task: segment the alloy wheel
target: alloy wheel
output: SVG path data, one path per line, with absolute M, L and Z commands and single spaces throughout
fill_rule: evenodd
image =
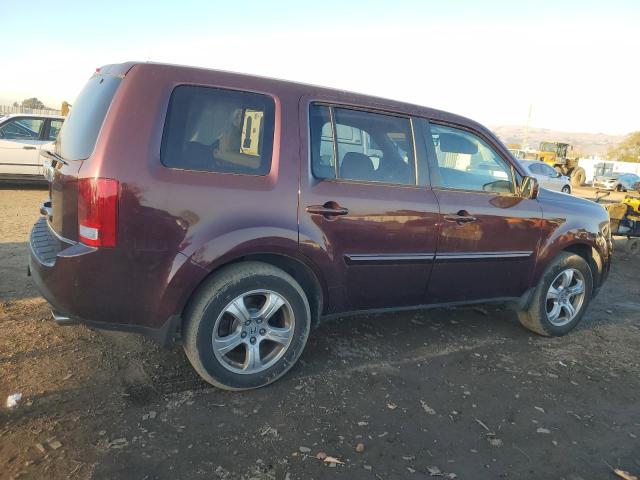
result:
M 234 373 L 245 374 L 254 374 L 267 369 L 277 362 L 286 352 L 293 338 L 295 319 L 291 306 L 283 296 L 271 290 L 254 290 L 238 296 L 225 307 L 215 322 L 212 337 L 213 350 L 217 359 L 225 368 Z
M 546 311 L 547 317 L 550 323 L 557 327 L 564 326 L 573 320 L 580 311 L 585 297 L 585 283 L 583 275 L 579 270 L 572 268 L 567 268 L 558 274 L 550 285 L 546 297 Z

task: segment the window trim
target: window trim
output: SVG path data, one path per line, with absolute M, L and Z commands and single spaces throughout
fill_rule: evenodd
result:
M 357 105 L 323 100 L 316 100 L 309 98 L 307 101 L 306 116 L 307 128 L 307 147 L 308 165 L 310 176 L 315 182 L 331 182 L 336 183 L 369 185 L 417 188 L 422 188 L 429 185 L 427 180 L 426 184 L 421 183 L 421 178 L 419 174 L 419 161 L 417 149 L 416 133 L 413 124 L 414 117 L 408 113 L 390 112 L 390 111 Z M 412 142 L 414 177 L 414 183 L 410 184 L 377 181 L 346 179 L 339 177 L 339 164 L 337 148 L 337 131 L 335 121 L 334 108 L 339 108 L 367 113 L 389 116 L 398 118 L 408 120 L 409 124 L 410 138 Z M 313 106 L 325 107 L 329 109 L 329 114 L 331 119 L 333 139 L 333 149 L 335 162 L 336 178 L 324 178 L 316 177 L 313 171 L 313 157 L 311 149 L 311 124 L 310 120 L 311 110 Z
M 427 142 L 427 161 L 430 173 L 431 187 L 434 190 L 463 192 L 468 193 L 474 193 L 512 197 L 522 197 L 521 186 L 517 180 L 517 176 L 527 176 L 515 168 L 513 163 L 504 156 L 496 146 L 495 142 L 482 133 L 468 126 L 452 122 L 440 120 L 435 120 L 419 117 L 424 121 L 423 130 L 425 130 L 425 142 Z M 435 147 L 432 142 L 431 125 L 443 126 L 461 130 L 476 136 L 486 143 L 497 156 L 502 159 L 509 168 L 511 172 L 511 181 L 513 188 L 513 192 L 497 192 L 459 188 L 447 187 L 440 185 L 433 181 L 434 176 L 432 171 L 439 172 L 439 168 Z M 435 177 L 440 176 L 437 172 Z
M 158 157 L 160 167 L 167 170 L 199 174 L 230 175 L 255 178 L 262 178 L 270 176 L 274 170 L 273 168 L 275 157 L 278 138 L 276 136 L 279 132 L 279 120 L 280 108 L 279 99 L 271 93 L 257 90 L 198 83 L 184 82 L 174 84 L 171 88 L 163 109 L 164 113 L 161 121 L 160 138 Z M 271 143 L 271 152 L 268 162 L 268 167 L 264 173 L 227 172 L 212 170 L 203 170 L 171 166 L 166 165 L 162 160 L 163 141 L 170 110 L 172 103 L 174 94 L 177 89 L 184 86 L 203 88 L 213 90 L 221 90 L 236 93 L 246 93 L 264 96 L 270 99 L 273 104 L 273 125 Z

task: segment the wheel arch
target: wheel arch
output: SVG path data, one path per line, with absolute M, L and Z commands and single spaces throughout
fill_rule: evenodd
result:
M 184 313 L 188 310 L 189 306 L 196 294 L 205 283 L 222 269 L 231 265 L 249 261 L 257 261 L 271 265 L 284 271 L 290 275 L 298 282 L 305 293 L 310 307 L 312 325 L 316 326 L 324 310 L 327 290 L 318 271 L 310 263 L 290 253 L 263 251 L 257 251 L 240 255 L 230 258 L 226 258 L 209 269 L 209 271 L 195 287 L 190 294 L 182 309 L 182 315 L 183 322 L 185 317 Z
M 537 271 L 534 278 L 534 282 L 530 287 L 520 298 L 516 303 L 518 309 L 525 309 L 529 307 L 534 292 L 537 284 L 548 266 L 561 254 L 565 252 L 576 254 L 586 261 L 592 273 L 593 287 L 592 293 L 594 296 L 601 284 L 604 267 L 604 262 L 598 250 L 588 243 L 584 242 L 576 242 L 565 245 L 557 250 L 545 260 L 543 264 L 538 265 Z
M 604 265 L 602 258 L 596 249 L 591 245 L 587 243 L 575 243 L 565 246 L 562 251 L 573 253 L 581 257 L 586 261 L 590 268 L 592 273 L 593 285 L 594 292 L 600 285 L 601 272 L 603 271 Z

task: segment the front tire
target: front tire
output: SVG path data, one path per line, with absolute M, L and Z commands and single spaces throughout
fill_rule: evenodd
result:
M 186 312 L 184 327 L 184 350 L 192 366 L 205 381 L 217 387 L 228 390 L 244 390 L 264 386 L 280 378 L 296 363 L 306 344 L 310 328 L 310 308 L 305 293 L 296 280 L 282 270 L 262 262 L 243 262 L 225 267 L 215 274 L 197 291 Z
M 571 187 L 568 185 L 564 185 L 561 190 L 562 192 L 567 194 L 571 194 Z
M 582 257 L 568 252 L 563 252 L 548 266 L 534 291 L 528 308 L 517 311 L 521 325 L 528 329 L 543 336 L 561 336 L 572 330 L 581 320 L 591 299 L 593 288 L 593 277 L 590 267 Z

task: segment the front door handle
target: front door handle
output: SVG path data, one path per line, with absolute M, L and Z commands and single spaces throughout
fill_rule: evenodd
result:
M 444 221 L 455 222 L 460 225 L 467 223 L 476 222 L 477 218 L 471 215 L 465 210 L 459 210 L 456 214 L 444 215 Z
M 23 149 L 28 150 L 36 150 L 36 147 L 34 146 L 23 146 Z
M 335 202 L 327 202 L 323 205 L 311 205 L 306 207 L 306 212 L 316 215 L 321 215 L 325 217 L 331 217 L 347 215 L 350 211 L 348 209 L 340 206 Z

